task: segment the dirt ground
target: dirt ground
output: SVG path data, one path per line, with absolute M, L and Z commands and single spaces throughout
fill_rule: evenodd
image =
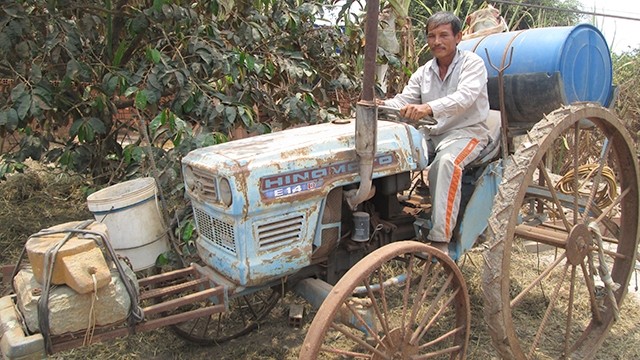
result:
M 315 314 L 311 306 L 302 299 L 289 293 L 279 303 L 263 326 L 246 336 L 215 347 L 202 347 L 187 342 L 178 337 L 169 329 L 161 329 L 56 354 L 51 358 L 58 359 L 227 359 L 270 359 L 279 360 L 296 359 L 307 329 Z M 86 193 L 91 186 L 78 177 L 47 169 L 43 171 L 15 175 L 0 184 L 0 245 L 4 249 L 0 254 L 0 265 L 14 263 L 27 237 L 41 229 L 60 223 L 91 218 L 91 214 L 86 207 Z M 635 296 L 629 296 L 622 309 L 622 320 L 615 324 L 596 359 L 625 359 L 640 358 L 640 303 L 637 287 L 638 273 L 633 275 L 631 291 L 635 290 Z M 482 315 L 482 297 L 479 279 L 482 261 L 480 253 L 470 253 L 459 263 L 468 285 L 471 302 L 472 320 L 472 330 L 468 354 L 468 359 L 499 359 L 492 348 L 489 334 Z M 288 317 L 291 304 L 304 304 L 305 310 L 303 325 L 299 328 L 290 326 Z

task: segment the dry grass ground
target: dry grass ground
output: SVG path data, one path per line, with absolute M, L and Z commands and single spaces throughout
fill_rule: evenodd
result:
M 202 347 L 191 344 L 175 336 L 170 329 L 162 329 L 56 354 L 52 358 L 61 359 L 218 359 L 224 360 L 241 359 L 283 360 L 297 359 L 298 350 L 304 339 L 308 327 L 315 313 L 305 301 L 290 293 L 282 299 L 265 324 L 249 335 L 216 347 Z M 24 243 L 29 235 L 49 226 L 69 221 L 86 219 L 92 217 L 85 204 L 85 184 L 81 178 L 45 169 L 39 171 L 15 175 L 0 184 L 0 245 L 3 250 L 0 254 L 0 265 L 14 263 Z M 480 287 L 480 276 L 482 265 L 481 253 L 470 253 L 459 263 L 468 285 L 471 302 L 472 320 L 472 330 L 468 355 L 468 359 L 499 359 L 492 348 L 489 334 L 482 313 L 483 299 Z M 628 297 L 622 309 L 621 321 L 615 324 L 598 355 L 597 359 L 629 359 L 640 358 L 640 300 L 636 293 Z M 290 327 L 288 320 L 289 306 L 294 303 L 305 304 L 305 314 L 303 326 L 299 328 Z

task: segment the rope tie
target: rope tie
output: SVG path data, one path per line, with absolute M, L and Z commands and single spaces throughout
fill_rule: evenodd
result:
M 614 292 L 618 290 L 621 285 L 613 281 L 607 264 L 605 260 L 602 237 L 598 225 L 594 222 L 590 222 L 588 227 L 594 236 L 598 247 L 598 259 L 599 263 L 598 272 L 601 279 L 605 285 L 607 295 L 612 305 L 612 308 L 615 321 L 619 321 L 619 310 L 617 302 L 615 298 Z
M 39 327 L 45 342 L 45 348 L 48 354 L 53 353 L 53 345 L 51 341 L 49 318 L 49 298 L 50 292 L 53 287 L 52 283 L 53 271 L 56 258 L 58 251 L 63 247 L 65 243 L 73 237 L 74 231 L 81 232 L 94 221 L 87 220 L 80 223 L 73 229 L 67 229 L 57 232 L 58 233 L 66 233 L 65 237 L 54 246 L 47 249 L 45 253 L 43 267 L 44 271 L 43 275 L 44 279 L 43 290 L 37 304 Z M 54 231 L 40 231 L 30 237 L 36 237 L 56 233 Z
M 97 285 L 97 281 L 95 271 L 91 273 L 93 285 L 93 291 L 91 295 L 91 304 L 89 312 L 87 329 L 83 341 L 83 346 L 87 346 L 87 345 L 91 344 L 93 336 L 95 331 L 96 322 L 96 318 L 95 303 L 99 300 L 97 292 L 98 290 Z

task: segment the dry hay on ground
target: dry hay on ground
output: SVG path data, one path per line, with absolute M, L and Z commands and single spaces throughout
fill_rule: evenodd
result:
M 9 176 L 7 180 L 0 183 L 0 246 L 3 250 L 0 254 L 0 264 L 8 264 L 17 259 L 19 253 L 28 237 L 42 229 L 62 223 L 93 218 L 86 206 L 84 191 L 85 183 L 81 177 L 45 169 L 35 171 L 31 170 L 25 173 L 19 173 Z
M 191 344 L 174 335 L 170 329 L 162 329 L 134 335 L 129 337 L 55 354 L 52 359 L 207 359 L 214 358 L 222 360 L 252 359 L 265 360 L 290 360 L 297 359 L 299 349 L 315 313 L 309 304 L 295 295 L 289 293 L 276 306 L 263 326 L 246 336 L 215 347 L 203 347 Z M 39 230 L 59 223 L 90 218 L 91 214 L 86 207 L 85 188 L 87 184 L 82 178 L 46 169 L 11 176 L 7 181 L 0 183 L 0 227 L 1 265 L 13 263 L 29 235 Z M 469 344 L 468 359 L 499 359 L 491 346 L 490 336 L 482 312 L 483 298 L 480 286 L 483 261 L 480 252 L 473 252 L 466 255 L 459 263 L 467 283 L 471 302 L 471 335 Z M 614 325 L 598 354 L 596 359 L 623 359 L 640 358 L 640 304 L 637 293 L 628 295 L 622 308 L 621 320 Z M 290 327 L 288 322 L 289 306 L 294 303 L 304 304 L 305 310 L 304 324 L 301 328 Z M 530 271 L 533 277 L 536 270 L 523 263 L 516 266 L 518 271 Z M 560 333 L 557 339 L 549 339 L 546 341 L 562 341 Z
M 214 353 L 216 359 L 225 360 L 250 359 L 263 360 L 297 360 L 299 350 L 315 312 L 310 305 L 296 295 L 288 294 L 276 306 L 263 326 L 246 336 L 215 347 L 202 347 L 191 344 L 174 335 L 168 328 L 136 335 L 131 337 L 62 353 L 56 358 L 63 359 L 82 359 L 86 358 L 117 359 L 210 359 Z M 467 359 L 498 360 L 498 355 L 494 352 L 482 310 L 483 302 L 481 283 L 482 258 L 479 252 L 467 254 L 459 263 L 468 286 L 471 306 L 471 333 Z M 604 360 L 640 358 L 640 305 L 636 296 L 629 294 L 623 306 L 621 320 L 613 326 L 612 331 L 595 358 Z M 304 323 L 301 328 L 290 327 L 288 321 L 289 306 L 295 304 L 304 304 L 305 312 Z M 517 270 L 530 273 L 532 278 L 537 271 L 524 262 Z M 559 333 L 557 338 L 546 339 L 546 341 L 562 342 L 562 337 Z

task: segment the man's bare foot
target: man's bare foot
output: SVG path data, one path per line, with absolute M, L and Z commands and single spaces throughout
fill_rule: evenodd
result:
M 449 243 L 443 242 L 437 242 L 433 241 L 429 244 L 433 247 L 443 252 L 448 256 L 450 256 L 449 253 L 449 247 L 448 249 Z

